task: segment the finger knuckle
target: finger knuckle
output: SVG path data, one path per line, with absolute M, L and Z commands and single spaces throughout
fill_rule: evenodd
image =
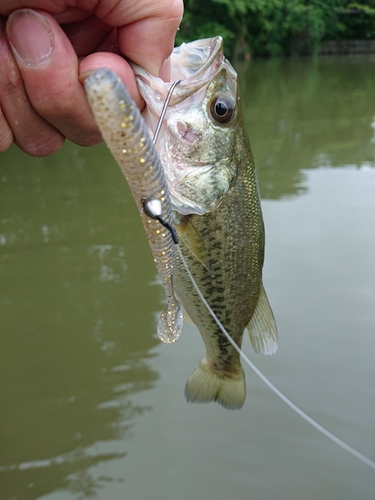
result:
M 47 86 L 41 86 L 29 91 L 29 96 L 35 110 L 42 116 L 46 118 L 53 116 L 60 116 L 64 115 L 68 116 L 74 109 L 74 99 L 70 92 L 69 88 L 62 88 L 57 85 L 49 85 Z
M 49 130 L 44 133 L 39 133 L 35 135 L 31 135 L 27 137 L 23 137 L 21 141 L 16 141 L 16 143 L 20 149 L 29 155 L 35 157 L 41 157 L 48 156 L 58 151 L 63 147 L 64 143 L 64 137 L 57 131 L 53 130 Z

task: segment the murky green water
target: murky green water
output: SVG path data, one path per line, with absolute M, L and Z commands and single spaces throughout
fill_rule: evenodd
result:
M 188 324 L 176 346 L 161 345 L 155 335 L 156 321 L 164 300 L 141 224 L 122 175 L 103 146 L 87 150 L 67 144 L 63 151 L 47 159 L 31 159 L 14 149 L 0 156 L 0 494 L 1 500 L 72 500 L 85 498 L 146 500 L 237 499 L 266 500 L 369 500 L 375 497 L 375 473 L 323 437 L 296 416 L 246 367 L 248 399 L 241 411 L 229 412 L 215 404 L 197 405 L 184 402 L 184 382 L 205 351 L 198 332 Z M 375 391 L 374 387 L 375 323 L 375 59 L 358 57 L 253 62 L 240 70 L 249 131 L 259 173 L 267 235 L 265 284 L 279 324 L 280 352 L 272 358 L 263 358 L 253 353 L 247 338 L 243 349 L 263 372 L 301 408 L 345 441 L 375 460 Z

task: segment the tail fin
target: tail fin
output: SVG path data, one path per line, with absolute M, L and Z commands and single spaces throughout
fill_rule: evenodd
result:
M 204 403 L 206 402 L 215 401 L 227 409 L 237 409 L 241 408 L 244 402 L 246 394 L 245 379 L 242 367 L 240 372 L 230 377 L 222 375 L 218 377 L 218 372 L 211 370 L 207 361 L 204 359 L 194 371 L 189 378 L 186 384 L 185 390 L 185 394 L 187 401 L 192 402 Z

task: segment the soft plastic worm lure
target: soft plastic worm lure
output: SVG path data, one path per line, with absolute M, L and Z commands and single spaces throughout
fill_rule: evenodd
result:
M 174 343 L 180 335 L 183 324 L 183 317 L 182 308 L 175 296 L 173 288 L 173 266 L 175 239 L 173 228 L 168 187 L 165 180 L 163 169 L 144 120 L 121 80 L 113 71 L 103 68 L 95 71 L 85 80 L 84 84 L 90 106 L 98 126 L 107 145 L 122 171 L 128 183 L 140 213 L 157 268 L 167 296 L 167 304 L 161 315 L 158 325 L 158 334 L 161 340 L 168 343 Z M 154 216 L 150 216 L 151 212 L 148 205 L 149 200 L 158 200 L 158 213 Z

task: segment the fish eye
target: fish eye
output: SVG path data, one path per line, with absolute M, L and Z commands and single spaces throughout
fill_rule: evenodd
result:
M 210 105 L 210 109 L 211 115 L 214 120 L 219 123 L 228 123 L 234 115 L 234 106 L 233 102 L 229 98 L 220 96 L 213 99 Z

